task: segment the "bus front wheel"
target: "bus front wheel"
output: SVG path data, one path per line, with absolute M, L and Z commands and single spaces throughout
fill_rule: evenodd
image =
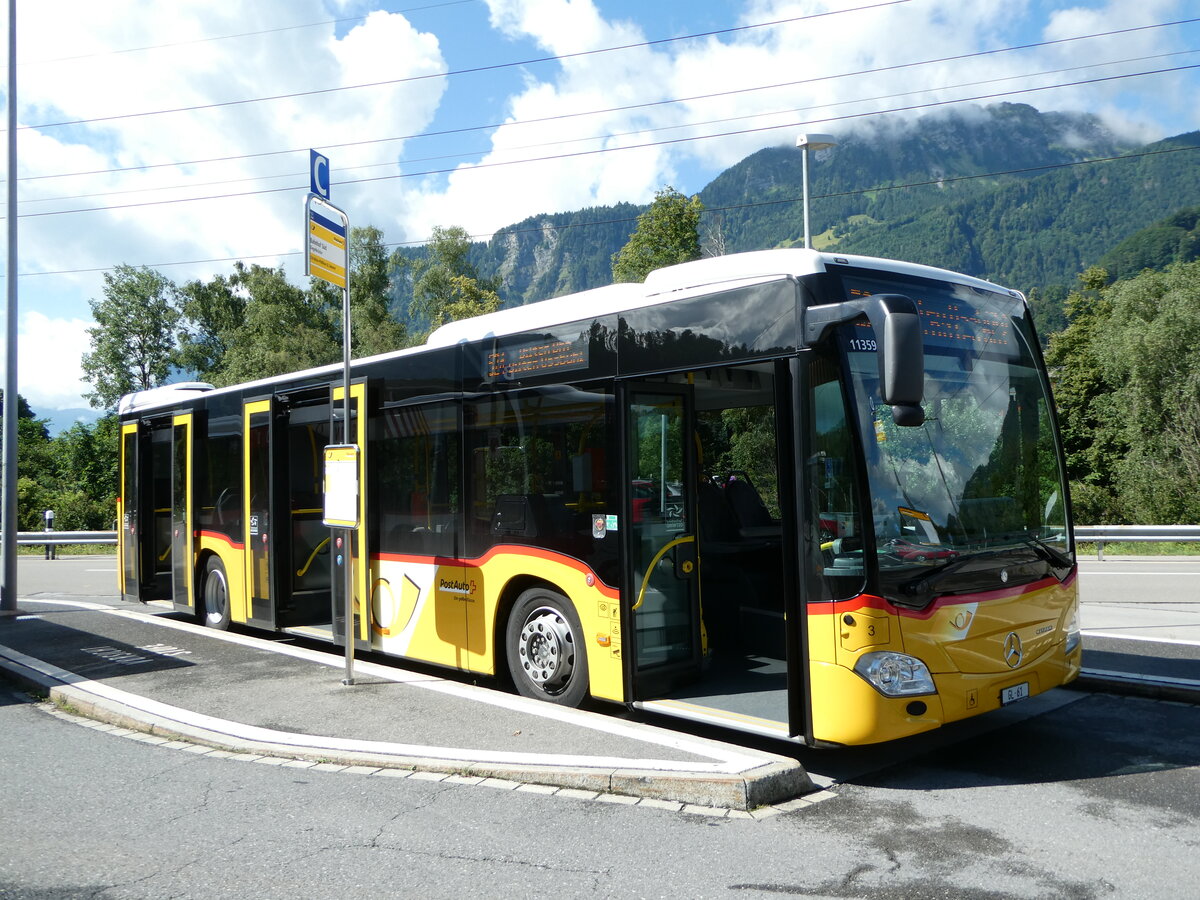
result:
M 588 694 L 588 669 L 580 622 L 569 600 L 555 591 L 545 588 L 534 588 L 521 593 L 509 616 L 506 629 L 506 644 L 508 667 L 518 692 L 525 696 L 573 707 L 578 706 Z
M 228 630 L 230 623 L 230 605 L 228 581 L 224 567 L 219 558 L 211 555 L 206 563 L 203 584 L 203 603 L 204 625 L 219 630 Z

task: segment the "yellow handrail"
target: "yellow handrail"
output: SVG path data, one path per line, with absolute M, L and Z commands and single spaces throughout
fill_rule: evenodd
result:
M 668 551 L 676 546 L 686 543 L 695 543 L 695 535 L 684 535 L 668 543 L 661 548 L 647 567 L 635 604 L 632 606 L 632 610 L 637 610 L 643 603 L 651 574 L 656 566 Z
M 311 566 L 319 552 L 329 543 L 330 538 L 326 537 L 313 551 L 303 567 L 295 573 L 297 577 L 303 577 Z

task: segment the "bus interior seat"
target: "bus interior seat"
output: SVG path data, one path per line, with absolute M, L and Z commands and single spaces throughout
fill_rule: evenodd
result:
M 705 582 L 706 615 L 710 618 L 710 635 L 721 634 L 718 650 L 736 647 L 742 652 L 778 657 L 782 652 L 781 523 L 771 518 L 761 498 L 749 480 L 743 477 L 725 478 L 718 483 L 706 478 L 701 481 L 697 494 L 699 547 Z
M 724 492 L 730 506 L 737 520 L 739 528 L 743 534 L 748 534 L 747 529 L 777 528 L 779 524 L 770 514 L 757 490 L 744 474 L 736 474 L 730 476 L 725 483 Z
M 492 522 L 492 532 L 495 537 L 504 536 L 534 538 L 555 535 L 566 536 L 572 529 L 572 518 L 563 497 L 554 493 L 550 495 L 531 493 L 500 495 L 496 497 Z

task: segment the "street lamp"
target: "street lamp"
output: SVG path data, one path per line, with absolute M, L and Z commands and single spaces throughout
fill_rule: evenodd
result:
M 803 215 L 804 223 L 804 248 L 811 248 L 810 233 L 808 169 L 808 155 L 810 150 L 818 151 L 836 146 L 837 142 L 833 136 L 826 134 L 803 134 L 796 139 L 796 146 L 802 148 Z

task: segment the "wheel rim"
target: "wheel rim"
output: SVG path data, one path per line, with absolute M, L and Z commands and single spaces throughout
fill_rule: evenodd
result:
M 518 653 L 522 670 L 532 683 L 548 694 L 559 694 L 569 683 L 575 667 L 575 650 L 574 639 L 569 624 L 560 612 L 550 607 L 542 607 L 531 612 L 522 626 L 519 637 Z
M 204 599 L 207 621 L 215 623 L 223 621 L 227 614 L 228 594 L 223 572 L 219 570 L 212 570 L 205 581 Z

